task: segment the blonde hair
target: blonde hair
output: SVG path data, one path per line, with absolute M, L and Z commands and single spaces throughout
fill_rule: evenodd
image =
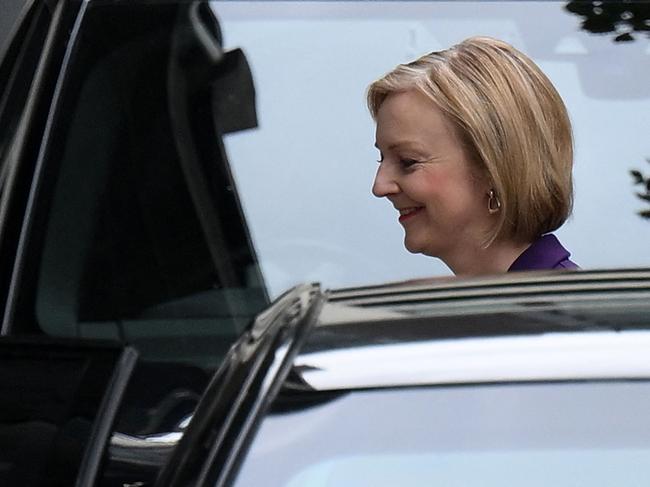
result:
M 454 125 L 472 157 L 487 175 L 501 203 L 497 223 L 486 244 L 503 237 L 522 242 L 528 242 L 561 226 L 571 213 L 573 197 L 572 169 L 573 159 L 573 145 L 571 125 L 565 105 L 551 82 L 529 58 L 505 42 L 487 37 L 472 37 L 444 51 L 430 53 L 408 64 L 402 64 L 369 86 L 367 97 L 368 108 L 375 120 L 381 105 L 391 93 L 416 89 L 428 96 L 446 115 Z

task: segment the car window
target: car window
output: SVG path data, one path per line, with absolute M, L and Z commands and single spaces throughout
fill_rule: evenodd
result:
M 13 335 L 43 334 L 57 338 L 75 337 L 116 341 L 135 347 L 140 359 L 130 381 L 115 428 L 118 435 L 105 462 L 105 478 L 118 485 L 152 481 L 174 442 L 165 445 L 144 467 L 137 457 L 138 441 L 151 445 L 150 437 L 164 433 L 180 436 L 206 385 L 234 341 L 269 302 L 222 141 L 225 134 L 255 125 L 254 93 L 244 54 L 236 49 L 221 53 L 219 28 L 206 4 L 90 2 L 84 9 L 50 114 L 39 170 L 21 274 L 20 296 L 16 301 L 10 330 Z
M 484 485 L 489 486 L 550 485 L 643 486 L 649 475 L 650 446 L 647 433 L 650 426 L 647 415 L 649 383 L 642 382 L 556 383 L 410 388 L 366 391 L 292 394 L 280 395 L 271 412 L 264 420 L 234 483 L 237 487 L 264 485 L 271 487 L 315 487 L 367 485 L 380 486 L 406 485 L 413 486 L 445 485 L 450 486 Z
M 630 175 L 630 169 L 649 176 L 647 130 L 650 125 L 650 84 L 646 83 L 650 67 L 650 44 L 647 35 L 648 7 L 638 3 L 545 1 L 444 2 L 215 2 L 213 6 L 222 23 L 226 44 L 245 47 L 253 68 L 259 98 L 260 128 L 234 135 L 226 141 L 265 278 L 274 295 L 297 281 L 320 281 L 326 288 L 447 275 L 450 271 L 436 259 L 408 253 L 403 246 L 403 232 L 389 203 L 372 196 L 370 191 L 377 165 L 373 123 L 364 104 L 367 85 L 400 63 L 478 35 L 488 35 L 508 41 L 531 57 L 553 81 L 568 107 L 575 134 L 575 204 L 572 218 L 556 233 L 583 269 L 649 266 L 650 222 L 637 213 L 648 209 L 648 203 L 634 194 L 645 192 Z
M 79 33 L 78 47 L 66 78 L 56 119 L 43 175 L 44 187 L 37 220 L 44 222 L 32 248 L 41 255 L 33 265 L 33 312 L 35 328 L 50 335 L 116 339 L 137 345 L 145 360 L 188 363 L 213 371 L 235 338 L 268 300 L 229 172 L 227 156 L 220 142 L 223 128 L 215 118 L 219 99 L 230 96 L 220 78 L 220 67 L 205 66 L 215 71 L 204 75 L 183 69 L 184 57 L 193 53 L 197 70 L 201 68 L 195 37 L 187 4 L 107 6 L 101 4 L 88 9 Z

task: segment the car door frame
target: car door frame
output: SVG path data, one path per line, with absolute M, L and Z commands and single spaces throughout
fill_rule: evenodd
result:
M 290 371 L 292 362 L 310 330 L 315 324 L 327 297 L 317 284 L 303 284 L 292 289 L 281 296 L 265 311 L 259 315 L 251 327 L 233 346 L 222 365 L 213 377 L 204 394 L 185 433 L 158 477 L 155 487 L 179 487 L 189 485 L 197 487 L 221 487 L 233 481 L 244 454 L 269 406 L 276 396 Z
M 0 198 L 0 304 L 2 312 L 2 322 L 0 326 L 0 335 L 11 335 L 15 307 L 23 276 L 23 271 L 26 259 L 25 244 L 32 228 L 34 203 L 42 184 L 42 171 L 43 161 L 49 145 L 53 119 L 56 115 L 61 87 L 64 82 L 69 60 L 74 49 L 80 23 L 88 3 L 78 0 L 35 0 L 34 7 L 49 8 L 52 16 L 24 108 L 21 114 L 15 134 L 7 151 L 8 174 Z M 20 21 L 28 21 L 31 17 L 26 14 Z M 18 25 L 13 33 L 20 31 Z M 8 45 L 16 40 L 11 38 Z

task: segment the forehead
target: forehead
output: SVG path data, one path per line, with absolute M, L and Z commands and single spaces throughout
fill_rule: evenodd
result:
M 378 110 L 376 120 L 377 124 L 376 131 L 377 144 L 379 147 L 392 145 L 400 142 L 404 139 L 413 139 L 421 143 L 454 137 L 454 132 L 449 121 L 440 108 L 429 98 L 418 90 L 413 89 L 389 94 Z

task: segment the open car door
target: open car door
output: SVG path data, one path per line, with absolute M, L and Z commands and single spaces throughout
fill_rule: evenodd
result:
M 75 485 L 80 486 L 93 485 L 97 479 L 117 412 L 137 358 L 137 353 L 133 348 L 75 340 L 54 341 L 50 339 L 19 339 L 3 337 L 0 341 L 0 390 L 2 394 L 0 409 L 0 484 L 31 487 Z
M 93 396 L 93 414 L 82 417 L 87 440 L 74 455 L 76 466 L 68 472 L 85 485 L 150 485 L 184 429 L 205 388 L 231 346 L 269 301 L 222 141 L 224 134 L 256 126 L 255 91 L 244 52 L 222 50 L 220 26 L 207 4 L 183 2 L 115 2 L 63 0 L 33 0 L 27 3 L 0 56 L 0 306 L 3 354 L 0 363 L 5 375 L 3 404 L 11 428 L 2 434 L 10 479 L 23 476 L 30 458 L 6 447 L 17 442 L 46 462 L 40 472 L 49 472 L 48 461 L 64 451 L 51 446 L 66 440 L 78 423 L 76 414 L 80 398 L 87 398 L 83 379 L 101 354 L 106 364 Z M 65 398 L 57 421 L 44 421 L 54 406 L 33 410 L 35 419 L 15 415 L 49 393 Z M 41 426 L 49 432 L 49 446 L 42 444 Z M 33 471 L 35 485 L 47 476 Z M 2 485 L 32 485 L 21 481 Z M 66 388 L 76 382 L 80 388 Z

